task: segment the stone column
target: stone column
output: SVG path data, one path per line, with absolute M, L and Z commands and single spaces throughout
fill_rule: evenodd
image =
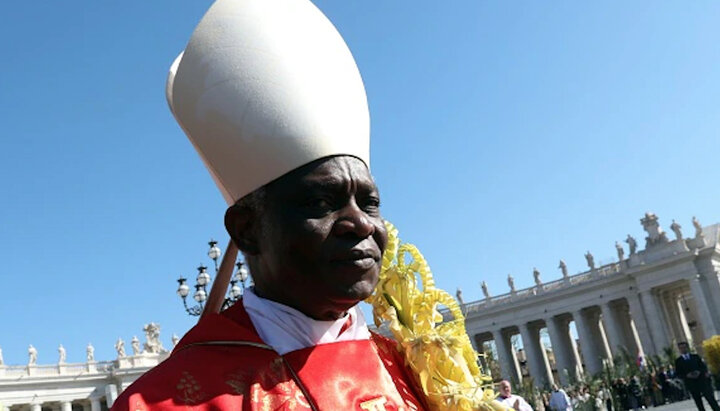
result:
M 582 358 L 581 358 L 576 341 L 576 340 L 572 334 L 569 326 L 570 320 L 568 320 L 563 323 L 561 329 L 562 331 L 561 335 L 563 339 L 567 341 L 568 345 L 570 348 L 570 355 L 573 366 L 573 370 L 569 370 L 572 377 L 577 381 L 581 380 L 583 376 Z
M 577 330 L 580 342 L 580 348 L 587 372 L 592 375 L 599 373 L 602 369 L 602 364 L 600 360 L 600 354 L 597 350 L 593 341 L 593 336 L 586 317 L 585 317 L 580 309 L 572 314 Z
M 647 355 L 651 355 L 656 353 L 652 338 L 649 330 L 649 326 L 647 321 L 638 295 L 636 294 L 630 294 L 627 298 L 630 314 L 641 345 L 638 348 L 638 354 Z
M 695 300 L 705 340 L 718 333 L 714 323 L 713 317 L 706 299 L 701 279 L 699 275 L 696 275 L 688 280 L 691 292 Z
M 692 335 L 691 331 L 689 328 L 688 321 L 684 311 L 685 307 L 684 308 L 680 299 L 676 300 L 677 310 L 680 319 L 680 323 L 682 328 L 684 337 L 682 340 L 688 342 L 690 346 L 693 346 Z
M 612 355 L 616 355 L 620 352 L 618 347 L 624 346 L 624 339 L 622 335 L 622 330 L 615 311 L 608 301 L 605 303 L 601 304 L 602 318 L 604 327 Z
M 683 332 L 683 329 L 680 322 L 680 316 L 677 309 L 677 292 L 671 291 L 664 291 L 658 296 L 661 298 L 663 311 L 668 323 L 668 328 L 672 331 L 668 339 L 671 340 L 682 341 L 686 341 L 687 339 Z
M 720 274 L 714 270 L 712 268 L 711 270 L 699 273 L 703 278 L 705 283 L 703 288 L 707 291 L 707 295 L 712 296 L 720 295 Z M 716 319 L 715 324 L 716 328 L 720 328 L 720 300 L 712 298 L 706 300 L 712 313 L 716 314 L 712 317 Z
M 571 359 L 571 352 L 572 348 L 568 346 L 566 339 L 563 340 L 558 321 L 555 317 L 550 317 L 545 319 L 545 321 L 551 342 L 556 364 L 557 373 L 561 384 L 565 386 L 570 384 L 569 375 L 573 373 L 574 367 L 573 361 Z
M 499 329 L 492 331 L 493 336 L 498 354 L 498 360 L 500 363 L 502 377 L 512 382 L 518 383 L 522 381 L 522 375 L 519 369 L 516 357 L 506 334 Z
M 664 348 L 669 345 L 668 334 L 667 328 L 662 317 L 662 313 L 652 290 L 645 290 L 640 292 L 640 298 L 647 320 L 652 338 L 655 354 L 661 354 L 663 349 Z
M 117 387 L 113 384 L 109 384 L 105 386 L 105 391 L 106 403 L 108 408 L 112 408 L 113 405 L 118 396 Z
M 100 399 L 97 397 L 91 397 L 90 400 L 91 407 L 91 411 L 101 411 L 101 406 Z
M 598 313 L 596 317 L 593 317 L 593 325 L 598 327 L 592 327 L 597 330 L 598 337 L 595 341 L 600 345 L 599 349 L 603 358 L 610 360 L 613 358 L 608 339 L 604 326 L 600 318 L 600 313 Z M 609 362 L 612 363 L 612 361 Z
M 625 306 L 619 307 L 619 311 L 616 313 L 623 329 L 622 333 L 624 337 L 624 342 L 630 354 L 635 356 L 635 359 L 642 351 L 642 344 L 633 319 L 630 313 L 629 306 Z
M 36 403 L 32 403 L 30 406 L 30 411 L 41 411 L 41 404 Z
M 62 401 L 61 404 L 61 411 L 72 411 L 72 406 L 71 402 L 67 401 Z
M 539 340 L 539 330 L 535 329 L 531 330 L 527 323 L 519 326 L 523 342 L 523 346 L 525 351 L 530 374 L 533 378 L 536 386 L 541 387 L 552 383 L 552 375 L 548 369 L 546 356 L 544 354 L 543 349 Z

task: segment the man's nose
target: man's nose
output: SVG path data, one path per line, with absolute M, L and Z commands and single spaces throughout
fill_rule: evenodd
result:
M 339 217 L 333 227 L 333 234 L 338 236 L 351 235 L 357 236 L 359 238 L 366 238 L 370 236 L 374 233 L 375 229 L 374 225 L 365 212 L 360 209 L 354 201 L 348 204 L 342 209 Z

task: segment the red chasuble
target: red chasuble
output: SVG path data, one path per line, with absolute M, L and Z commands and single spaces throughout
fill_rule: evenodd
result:
M 359 410 L 420 410 L 425 409 L 412 390 L 410 380 L 394 342 L 376 334 L 370 340 L 336 342 L 294 351 L 281 356 L 261 340 L 253 326 L 241 302 L 223 312 L 205 316 L 179 343 L 169 358 L 145 374 L 123 392 L 113 405 L 113 411 L 174 410 L 314 410 L 332 411 Z

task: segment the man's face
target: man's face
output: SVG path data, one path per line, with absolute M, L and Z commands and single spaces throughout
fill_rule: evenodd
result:
M 365 164 L 355 157 L 337 156 L 316 161 L 293 171 L 267 186 L 265 208 L 261 214 L 258 258 L 261 275 L 256 280 L 256 292 L 263 297 L 294 307 L 312 318 L 326 320 L 339 318 L 351 307 L 371 295 L 378 281 L 382 255 L 387 243 L 387 233 L 380 215 L 378 190 Z
M 681 354 L 686 354 L 689 350 L 689 349 L 688 345 L 684 343 L 680 343 L 679 345 L 678 343 L 678 348 Z
M 499 388 L 500 394 L 505 397 L 509 397 L 511 394 L 511 386 L 509 382 L 505 380 L 504 380 L 500 382 Z

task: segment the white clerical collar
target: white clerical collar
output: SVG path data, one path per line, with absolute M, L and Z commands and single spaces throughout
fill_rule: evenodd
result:
M 249 316 L 261 339 L 281 355 L 297 350 L 318 345 L 342 341 L 365 340 L 370 339 L 370 334 L 362 312 L 357 306 L 352 307 L 346 316 L 340 319 L 332 321 L 323 321 L 315 320 L 292 308 L 276 302 L 257 296 L 252 289 L 246 289 L 243 295 L 243 304 Z

